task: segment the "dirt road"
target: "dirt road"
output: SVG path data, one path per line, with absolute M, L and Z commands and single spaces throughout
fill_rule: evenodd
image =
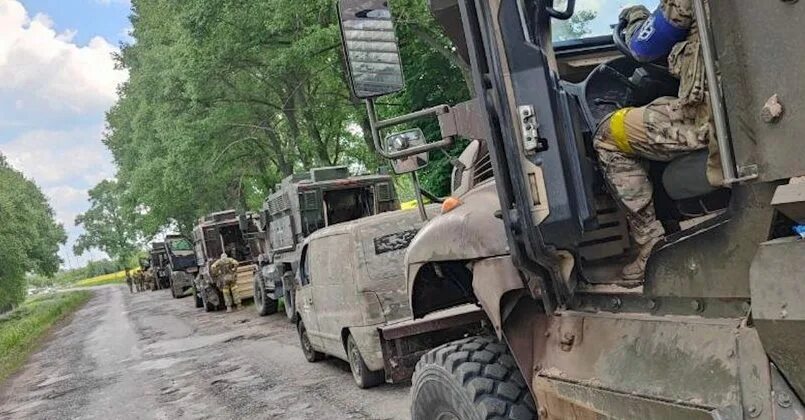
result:
M 353 383 L 347 364 L 333 359 L 310 365 L 303 357 L 294 328 L 281 315 L 259 318 L 250 307 L 235 313 L 206 313 L 194 307 L 192 298 L 172 299 L 168 291 L 150 292 L 133 295 L 119 286 L 95 289 L 95 296 L 32 357 L 22 371 L 0 388 L 0 418 L 52 419 L 58 418 L 105 419 L 243 418 L 284 419 L 408 419 L 408 386 L 386 385 L 370 390 L 359 390 Z

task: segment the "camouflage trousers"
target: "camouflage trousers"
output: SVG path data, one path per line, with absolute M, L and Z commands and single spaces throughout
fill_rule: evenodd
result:
M 633 238 L 640 246 L 664 235 L 664 228 L 656 217 L 653 200 L 653 187 L 648 175 L 647 160 L 662 161 L 670 161 L 684 154 L 707 147 L 708 141 L 707 133 L 699 129 L 692 118 L 687 118 L 676 98 L 659 98 L 647 106 L 636 108 L 626 108 L 618 111 L 609 117 L 609 123 L 605 122 L 600 129 L 594 143 L 604 175 L 612 192 L 623 204 Z
M 224 301 L 227 308 L 230 308 L 234 306 L 241 306 L 241 300 L 237 288 L 237 284 L 234 282 L 226 282 L 221 289 L 222 293 L 224 297 Z

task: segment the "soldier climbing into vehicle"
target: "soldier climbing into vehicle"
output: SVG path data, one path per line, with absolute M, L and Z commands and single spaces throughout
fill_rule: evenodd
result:
M 231 312 L 233 306 L 240 310 L 241 302 L 240 297 L 237 291 L 236 274 L 237 268 L 239 264 L 237 260 L 230 258 L 225 251 L 218 260 L 213 263 L 210 270 L 214 281 L 223 294 L 227 312 Z
M 662 0 L 653 14 L 643 6 L 635 6 L 624 9 L 619 16 L 625 23 L 625 38 L 630 51 L 637 60 L 648 63 L 667 58 L 668 71 L 680 80 L 678 97 L 661 97 L 642 107 L 620 109 L 611 114 L 600 124 L 594 145 L 605 176 L 612 192 L 624 206 L 633 239 L 640 247 L 635 261 L 623 267 L 621 277 L 624 282 L 643 281 L 647 261 L 652 249 L 666 232 L 655 214 L 652 183 L 649 179 L 646 160 L 667 162 L 694 151 L 709 148 L 707 179 L 714 186 L 721 186 L 723 178 L 707 89 L 704 62 L 701 57 L 699 32 L 694 15 L 692 0 Z

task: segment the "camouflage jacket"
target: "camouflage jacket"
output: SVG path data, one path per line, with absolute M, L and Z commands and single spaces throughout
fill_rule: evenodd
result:
M 699 136 L 705 138 L 709 149 L 707 176 L 710 183 L 716 187 L 723 184 L 723 175 L 708 94 L 705 69 L 702 55 L 699 31 L 693 8 L 693 0 L 662 0 L 659 6 L 665 16 L 675 27 L 689 29 L 687 39 L 674 45 L 668 57 L 669 72 L 680 79 L 677 105 L 685 116 L 685 121 L 690 121 L 698 127 Z M 620 17 L 627 19 L 626 38 L 627 44 L 651 14 L 644 6 L 634 6 L 624 10 Z
M 234 275 L 239 264 L 237 260 L 229 257 L 216 260 L 210 267 L 210 275 L 218 282 L 222 282 L 225 284 L 234 281 Z

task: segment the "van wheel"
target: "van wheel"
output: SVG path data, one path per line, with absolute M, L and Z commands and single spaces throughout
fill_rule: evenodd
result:
M 288 317 L 288 321 L 292 322 L 296 322 L 296 309 L 293 300 L 293 291 L 291 290 L 285 289 L 284 297 L 285 301 L 285 316 Z
M 353 337 L 349 334 L 347 342 L 347 349 L 350 367 L 355 381 L 358 387 L 362 389 L 365 389 L 377 386 L 385 381 L 385 371 L 371 371 L 366 365 L 362 357 Z
M 198 292 L 194 289 L 193 294 L 196 308 L 200 308 L 204 307 L 204 303 Z
M 267 296 L 265 285 L 260 275 L 255 275 L 254 280 L 254 294 L 255 308 L 260 316 L 272 315 L 278 311 L 278 301 L 272 299 Z
M 308 336 L 304 323 L 300 320 L 297 326 L 297 330 L 299 335 L 301 347 L 307 361 L 313 363 L 322 360 L 324 357 L 324 355 L 313 348 Z
M 417 364 L 412 381 L 412 420 L 443 419 L 481 420 L 492 419 L 524 420 L 537 418 L 534 402 L 529 390 L 506 346 L 493 337 L 471 337 L 440 346 L 425 354 Z

